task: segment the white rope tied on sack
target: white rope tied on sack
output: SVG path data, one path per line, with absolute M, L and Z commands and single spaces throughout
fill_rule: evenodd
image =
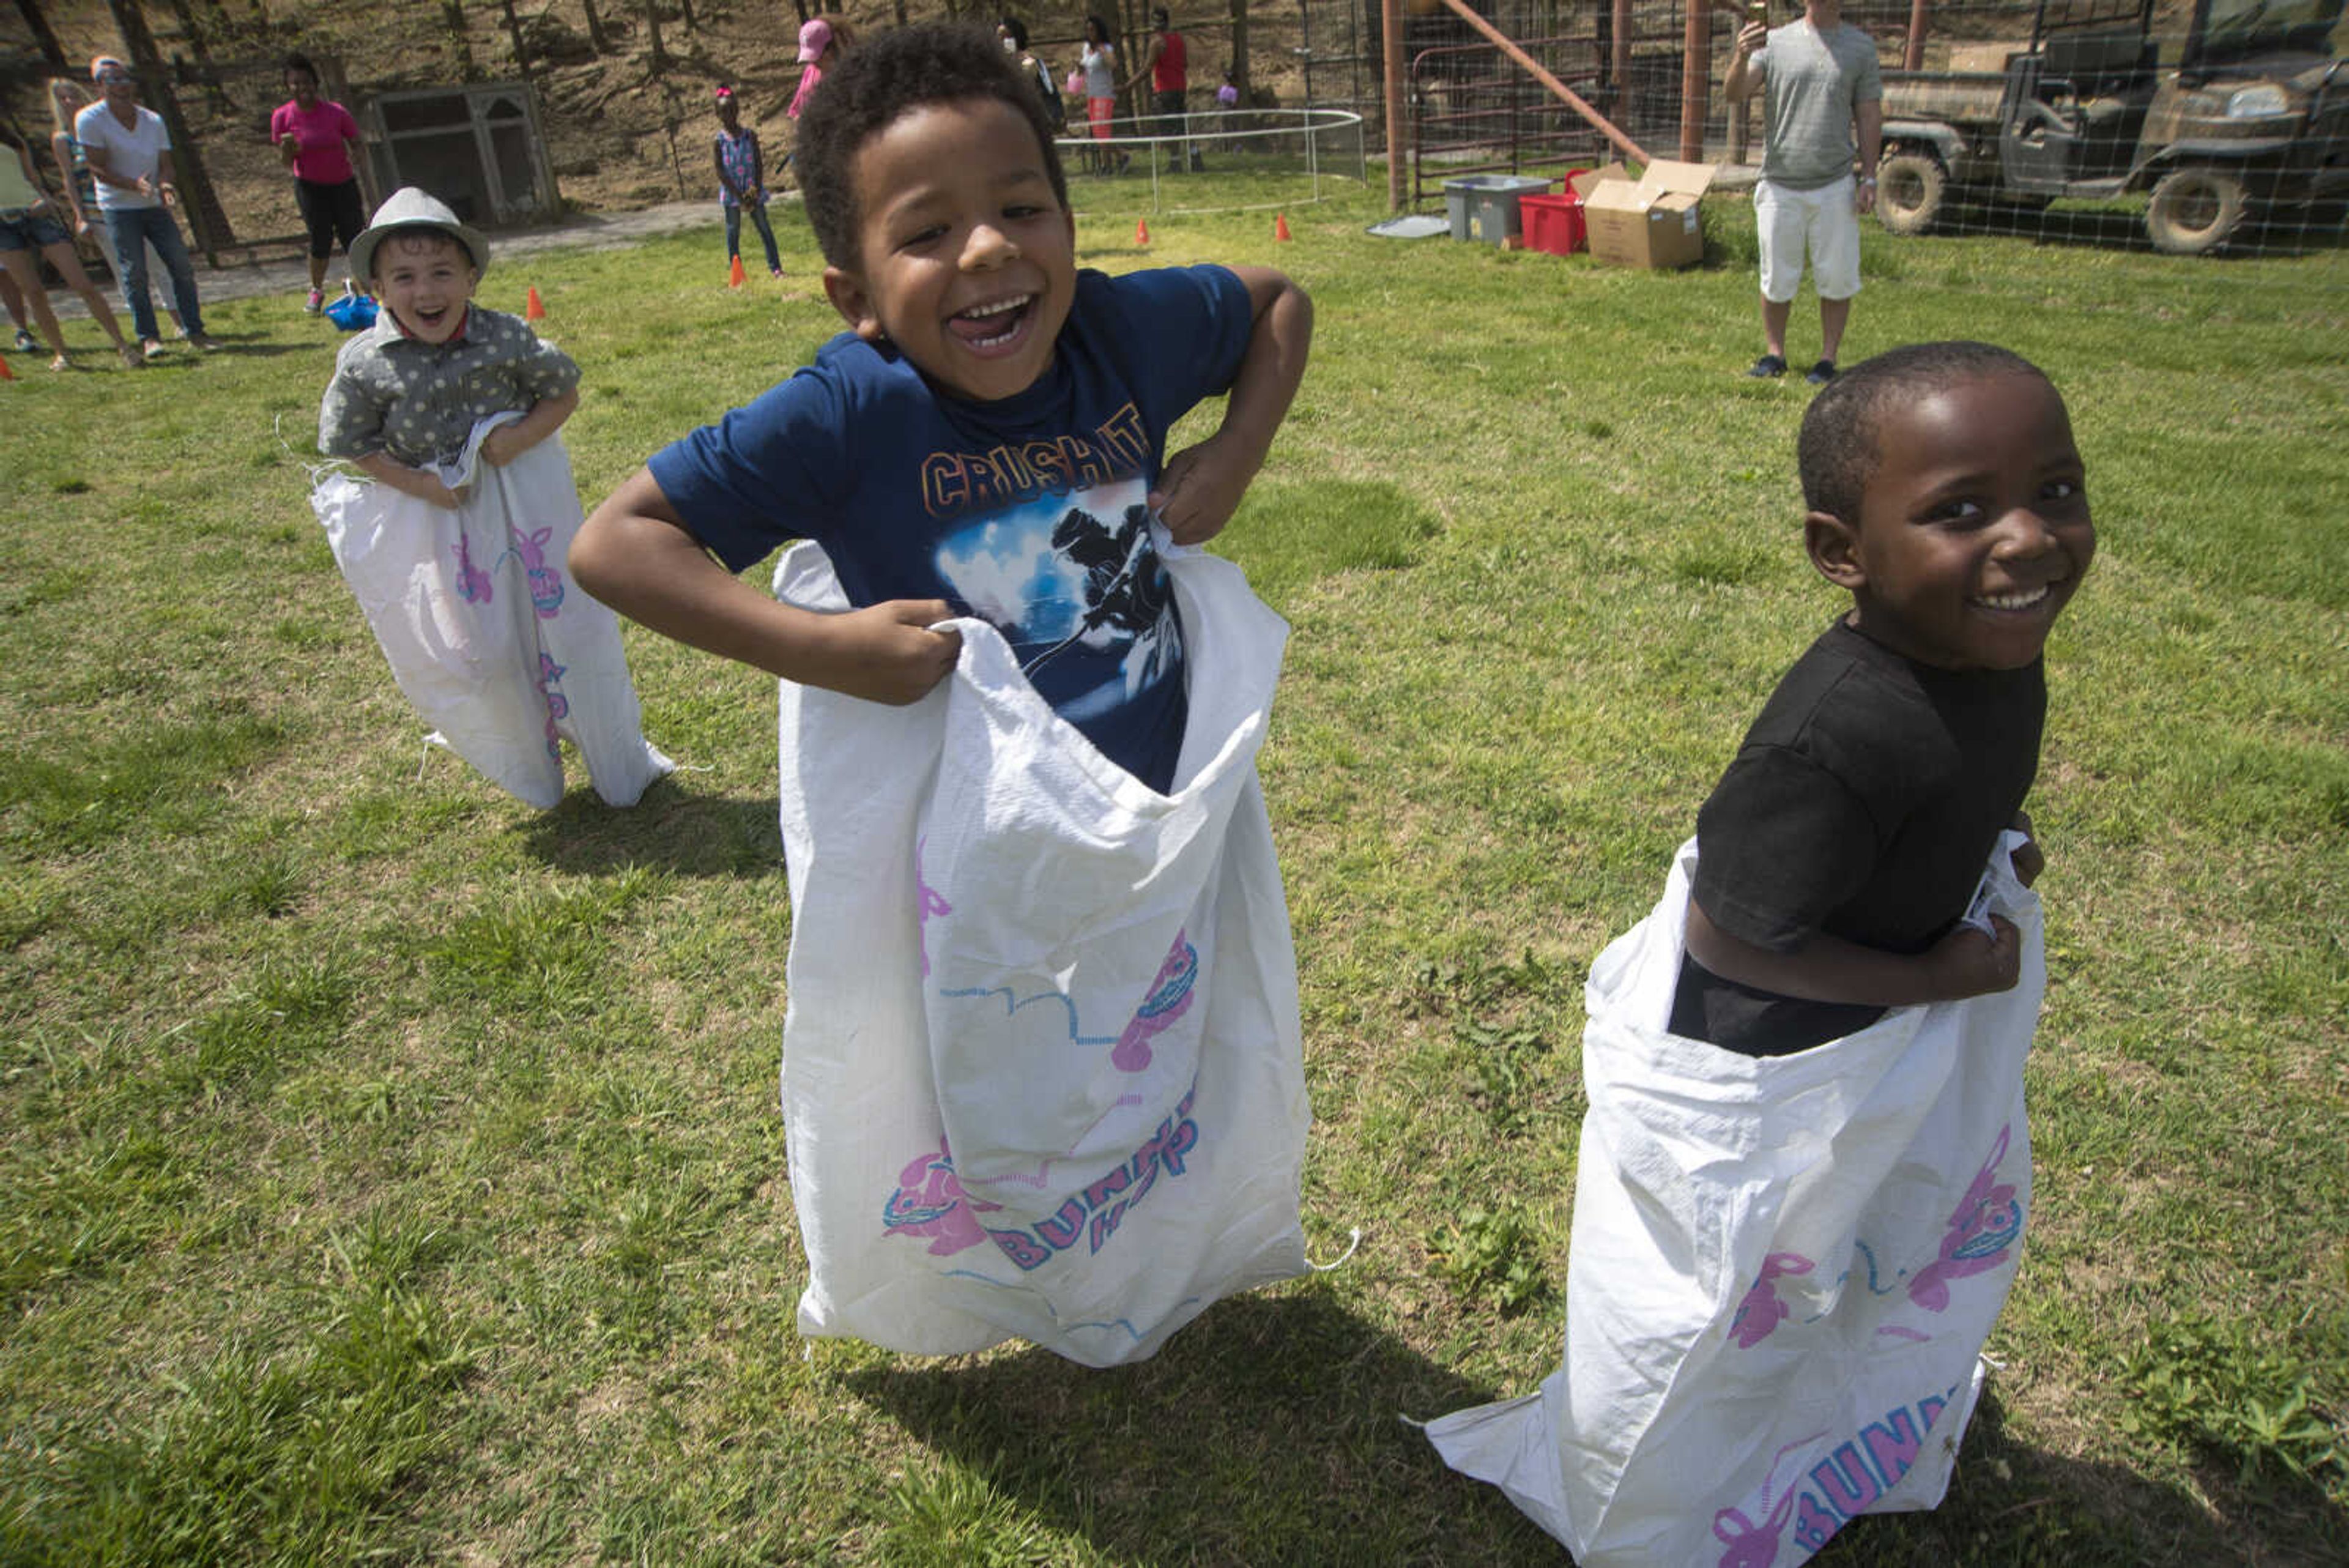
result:
M 1348 1262 L 1358 1249 L 1362 1236 L 1361 1229 L 1358 1226 L 1350 1228 L 1350 1238 L 1348 1246 L 1338 1257 L 1326 1263 L 1315 1262 L 1309 1256 L 1307 1260 L 1309 1267 L 1318 1272 L 1334 1271 Z

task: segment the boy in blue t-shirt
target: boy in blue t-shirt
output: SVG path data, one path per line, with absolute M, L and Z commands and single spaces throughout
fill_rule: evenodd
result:
M 1310 302 L 1285 275 L 1264 268 L 1203 266 L 1111 276 L 1078 269 L 1065 180 L 1040 102 L 992 38 L 971 28 L 920 26 L 890 31 L 842 58 L 802 118 L 797 155 L 809 217 L 826 260 L 825 292 L 852 329 L 823 346 L 813 366 L 657 454 L 594 514 L 572 552 L 573 568 L 590 593 L 657 631 L 796 681 L 891 704 L 915 701 L 955 668 L 959 638 L 932 625 L 967 614 L 999 628 L 1040 694 L 1105 754 L 1161 793 L 1171 790 L 1185 723 L 1183 628 L 1146 524 L 1154 510 L 1178 544 L 1200 543 L 1224 527 L 1261 464 L 1303 374 L 1310 337 Z M 830 616 L 780 603 L 733 574 L 800 536 L 822 545 L 854 609 Z M 1162 462 L 1166 431 L 1199 400 L 1229 391 L 1216 433 Z

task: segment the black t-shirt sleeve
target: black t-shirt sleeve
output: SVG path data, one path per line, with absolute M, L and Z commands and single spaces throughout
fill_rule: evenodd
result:
M 1883 849 L 1879 825 L 1843 780 L 1811 758 L 1782 746 L 1748 743 L 1735 758 L 1698 815 L 1699 864 L 1692 894 L 1709 919 L 1723 932 L 1770 952 L 1792 952 L 1807 944 L 1832 912 L 1848 903 L 1867 883 Z

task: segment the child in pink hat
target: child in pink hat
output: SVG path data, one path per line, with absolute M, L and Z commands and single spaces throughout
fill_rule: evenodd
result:
M 800 28 L 797 61 L 804 67 L 793 97 L 786 110 L 788 117 L 795 120 L 799 118 L 809 98 L 822 79 L 840 39 L 835 36 L 835 24 L 823 17 L 814 17 L 803 23 Z

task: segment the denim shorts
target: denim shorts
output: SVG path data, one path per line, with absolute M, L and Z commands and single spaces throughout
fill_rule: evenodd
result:
M 45 210 L 13 208 L 0 211 L 0 251 L 28 250 L 37 253 L 51 245 L 70 242 L 68 231 Z

